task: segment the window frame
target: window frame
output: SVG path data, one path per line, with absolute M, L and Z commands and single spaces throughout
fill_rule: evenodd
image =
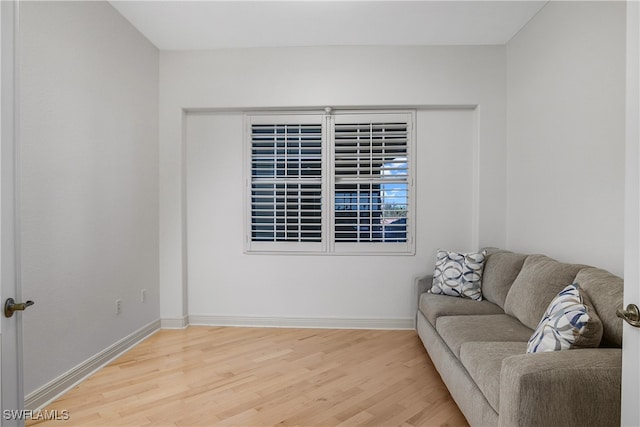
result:
M 323 115 L 319 113 L 311 113 L 285 114 L 273 113 L 265 114 L 245 114 L 246 133 L 245 138 L 245 166 L 246 192 L 244 213 L 245 217 L 245 253 L 321 253 L 326 252 L 326 243 L 327 239 L 324 221 L 326 214 L 326 206 L 322 204 L 321 217 L 321 242 L 268 241 L 256 241 L 252 239 L 253 230 L 252 213 L 252 188 L 253 180 L 252 173 L 253 125 L 321 125 L 321 170 L 326 170 L 326 129 Z M 326 190 L 326 179 L 325 174 L 321 174 L 320 184 L 322 201 Z
M 416 190 L 415 186 L 416 160 L 415 110 L 335 110 L 330 112 L 324 111 L 286 111 L 246 112 L 244 116 L 245 127 L 244 146 L 245 203 L 244 210 L 245 221 L 244 240 L 244 253 L 251 254 L 372 255 L 415 255 L 415 238 Z M 348 122 L 348 119 L 376 123 L 395 121 L 406 122 L 407 177 L 406 242 L 336 242 L 335 215 L 336 198 L 338 193 L 335 189 L 336 180 L 335 149 L 336 142 L 334 132 L 336 122 Z M 322 124 L 321 159 L 321 207 L 321 242 L 257 241 L 252 239 L 252 217 L 253 213 L 252 196 L 252 171 L 253 125 L 272 125 L 275 124 L 297 125 L 302 124 Z

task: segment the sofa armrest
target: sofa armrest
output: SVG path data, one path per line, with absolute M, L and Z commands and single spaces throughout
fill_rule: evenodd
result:
M 427 290 L 431 288 L 433 280 L 433 275 L 426 275 L 428 276 L 419 277 L 415 279 L 415 285 L 417 293 L 418 301 L 421 294 L 427 292 Z
M 424 293 L 431 287 L 433 279 L 433 275 L 426 275 L 428 276 L 417 277 L 414 282 L 414 289 L 416 292 L 416 298 L 414 302 L 414 311 L 415 315 L 414 322 L 414 327 L 418 328 L 417 327 L 417 318 L 419 307 L 420 300 L 420 296 Z
M 499 426 L 552 426 L 569 425 L 592 426 L 620 426 L 621 364 L 622 351 L 618 348 L 613 349 L 597 348 L 538 353 L 512 356 L 503 360 L 500 378 Z
M 427 292 L 427 290 L 431 288 L 433 280 L 433 275 L 426 275 L 428 276 L 419 277 L 415 279 L 415 287 L 416 293 L 415 310 L 416 314 L 419 308 L 420 297 L 423 293 Z

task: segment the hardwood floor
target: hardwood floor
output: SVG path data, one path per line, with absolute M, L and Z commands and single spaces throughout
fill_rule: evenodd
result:
M 466 421 L 453 401 L 428 357 L 415 331 L 342 330 L 208 327 L 190 327 L 184 330 L 161 330 L 90 377 L 47 407 L 46 411 L 68 411 L 69 420 L 31 421 L 26 425 L 49 426 L 254 426 L 278 425 L 295 426 L 467 426 Z

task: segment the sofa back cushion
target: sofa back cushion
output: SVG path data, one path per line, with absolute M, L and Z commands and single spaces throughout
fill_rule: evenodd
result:
M 601 347 L 622 347 L 622 337 L 623 321 L 616 316 L 616 310 L 623 307 L 623 279 L 605 270 L 598 268 L 591 267 L 580 270 L 574 280 L 589 296 L 593 307 L 603 323 L 603 334 Z
M 521 270 L 527 255 L 515 253 L 509 251 L 495 250 L 488 249 L 484 269 L 482 283 L 482 290 L 483 298 L 495 304 L 504 309 L 505 301 L 510 288 Z
M 568 285 L 573 283 L 577 273 L 586 266 L 582 265 L 561 263 L 543 255 L 530 255 L 525 260 L 522 268 L 511 287 L 506 298 L 504 308 L 506 313 L 515 317 L 531 329 L 535 329 L 542 318 L 548 306 L 558 293 Z

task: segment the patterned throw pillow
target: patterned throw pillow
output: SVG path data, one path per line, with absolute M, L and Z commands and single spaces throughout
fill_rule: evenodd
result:
M 478 301 L 482 300 L 481 286 L 482 275 L 486 256 L 486 251 L 475 253 L 461 253 L 450 251 L 439 250 L 437 254 L 432 286 L 429 290 L 430 293 L 437 294 L 442 294 L 472 299 Z
M 563 289 L 550 304 L 528 343 L 527 353 L 565 350 L 577 348 L 588 348 L 597 347 L 600 343 L 603 331 L 603 325 L 593 309 L 586 293 L 580 289 L 579 284 L 572 284 Z

